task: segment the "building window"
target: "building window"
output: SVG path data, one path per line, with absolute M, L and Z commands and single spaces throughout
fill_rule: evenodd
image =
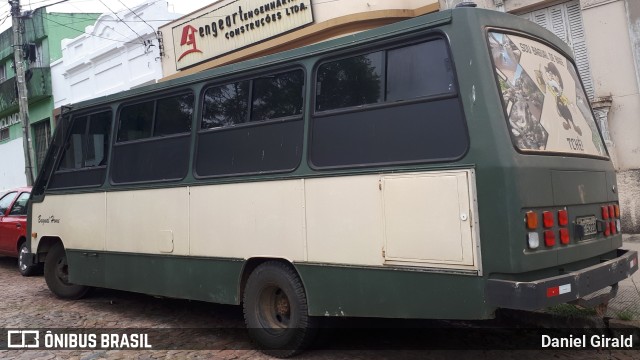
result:
M 7 74 L 6 69 L 7 64 L 5 63 L 0 65 L 0 83 L 6 81 Z
M 0 130 L 0 142 L 8 140 L 10 135 L 9 132 L 9 128 L 5 128 Z
M 578 70 L 588 96 L 592 101 L 594 97 L 594 88 L 589 64 L 587 46 L 579 0 L 573 0 L 568 2 L 519 15 L 545 28 L 553 33 L 567 43 L 572 49 L 575 55 L 575 59 Z
M 33 131 L 35 143 L 35 152 L 36 168 L 39 169 L 43 162 L 49 145 L 51 135 L 50 130 L 50 122 L 48 118 L 33 125 Z

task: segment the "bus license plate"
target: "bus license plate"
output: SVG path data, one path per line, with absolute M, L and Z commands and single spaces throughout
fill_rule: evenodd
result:
M 576 224 L 582 227 L 582 238 L 586 238 L 595 235 L 597 232 L 596 221 L 596 217 L 594 216 L 590 216 L 586 217 L 580 217 L 576 218 Z

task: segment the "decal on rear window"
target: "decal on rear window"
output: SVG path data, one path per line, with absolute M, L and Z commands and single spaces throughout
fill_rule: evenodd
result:
M 605 148 L 574 65 L 568 58 L 546 45 L 524 37 L 496 32 L 489 32 L 489 43 L 502 98 L 503 106 L 507 115 L 510 135 L 517 148 L 524 151 L 537 151 L 580 154 L 607 157 Z

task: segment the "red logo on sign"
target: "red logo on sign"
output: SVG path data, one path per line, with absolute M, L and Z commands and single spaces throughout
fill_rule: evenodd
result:
M 192 47 L 191 48 L 183 52 L 178 59 L 179 61 L 185 56 L 191 53 L 202 53 L 202 51 L 197 48 L 195 35 L 197 30 L 191 25 L 186 25 L 183 29 L 180 46 L 188 45 Z

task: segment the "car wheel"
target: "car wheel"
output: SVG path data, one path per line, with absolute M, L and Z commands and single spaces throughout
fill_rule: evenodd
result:
M 22 276 L 31 276 L 37 274 L 41 270 L 41 266 L 39 264 L 28 266 L 22 260 L 22 253 L 29 253 L 29 250 L 25 241 L 20 246 L 18 256 L 18 270 Z
M 84 297 L 90 289 L 90 287 L 79 285 L 69 283 L 68 278 L 69 273 L 67 259 L 65 250 L 61 243 L 56 243 L 49 251 L 45 259 L 44 276 L 49 289 L 58 297 L 64 299 L 78 299 Z
M 315 319 L 308 315 L 307 299 L 302 282 L 293 268 L 279 262 L 271 261 L 262 264 L 253 271 L 247 281 L 243 298 L 245 322 L 251 338 L 265 354 L 280 357 L 287 357 L 295 355 L 305 349 L 312 341 L 316 332 Z

